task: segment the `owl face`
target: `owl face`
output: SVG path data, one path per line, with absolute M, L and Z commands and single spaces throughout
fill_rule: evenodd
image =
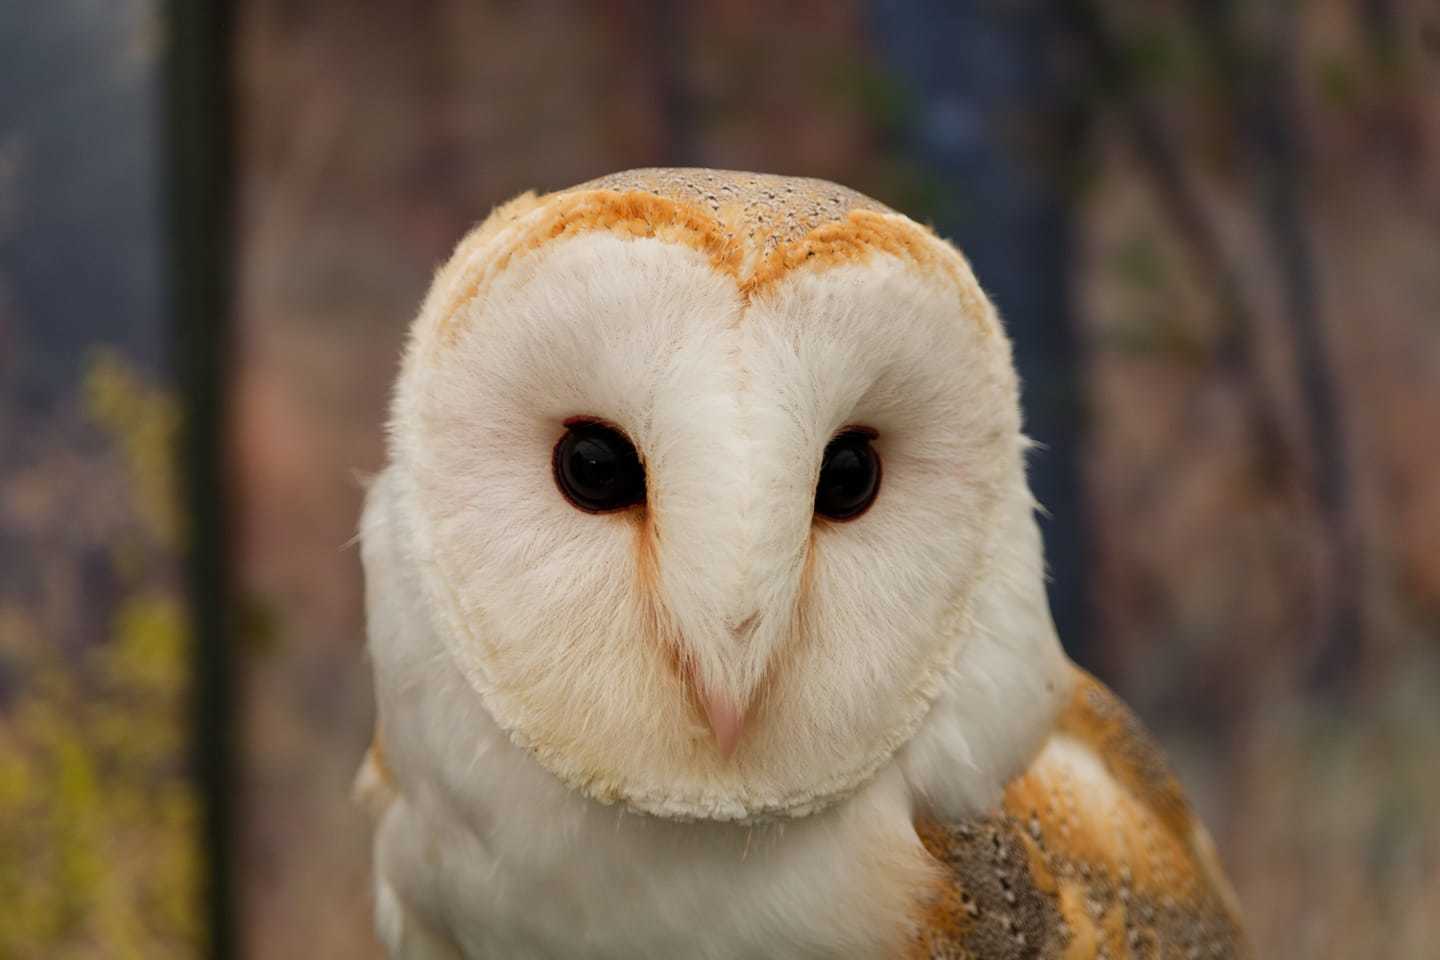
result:
M 1016 384 L 1004 335 L 962 257 L 927 230 L 852 193 L 818 182 L 700 172 L 650 171 L 510 204 L 467 239 L 439 275 L 417 323 L 397 391 L 392 428 L 393 469 L 433 625 L 492 719 L 551 772 L 590 797 L 665 816 L 740 819 L 809 812 L 856 788 L 914 735 L 948 675 L 966 670 L 977 594 L 993 573 L 999 520 L 1025 492 Z

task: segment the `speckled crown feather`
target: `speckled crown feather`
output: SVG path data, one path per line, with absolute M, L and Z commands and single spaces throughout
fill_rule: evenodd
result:
M 744 261 L 754 263 L 785 244 L 800 240 L 817 227 L 843 221 L 853 210 L 894 213 L 890 208 L 858 192 L 830 182 L 816 179 L 702 168 L 647 168 L 616 172 L 576 186 L 563 192 L 598 190 L 647 193 L 673 201 L 695 205 L 707 211 L 729 232 L 727 238 L 740 245 Z

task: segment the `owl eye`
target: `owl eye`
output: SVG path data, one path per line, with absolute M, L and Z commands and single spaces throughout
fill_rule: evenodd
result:
M 872 430 L 848 429 L 837 436 L 825 447 L 816 492 L 815 513 L 833 520 L 850 520 L 865 512 L 874 501 L 878 491 L 881 474 L 880 458 L 871 443 L 874 437 Z
M 562 494 L 576 507 L 587 512 L 606 512 L 645 502 L 645 473 L 633 444 L 617 430 L 602 423 L 587 420 L 571 422 L 554 449 L 553 466 L 555 481 Z

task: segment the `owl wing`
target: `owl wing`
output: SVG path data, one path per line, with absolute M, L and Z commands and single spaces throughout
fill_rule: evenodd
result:
M 422 917 L 409 908 L 388 881 L 377 873 L 374 879 L 375 926 L 376 932 L 389 957 L 399 960 L 460 960 L 462 955 L 458 947 L 427 924 Z M 371 745 L 357 773 L 353 787 L 353 798 L 369 815 L 373 824 L 378 826 L 400 795 L 393 776 L 386 763 L 380 729 L 377 725 Z
M 962 823 L 916 822 L 916 830 L 926 850 L 942 865 L 941 889 L 924 912 L 915 956 L 931 958 L 1078 960 L 1085 958 L 1237 958 L 1251 955 L 1238 919 L 1236 900 L 1204 827 L 1197 821 L 1155 743 L 1128 708 L 1094 678 L 1077 670 L 1076 692 L 1030 769 L 1008 785 L 1000 809 Z
M 370 745 L 355 777 L 352 788 L 352 797 L 355 803 L 363 809 L 370 818 L 372 824 L 378 824 L 397 795 L 397 790 L 393 777 L 386 764 L 378 725 Z

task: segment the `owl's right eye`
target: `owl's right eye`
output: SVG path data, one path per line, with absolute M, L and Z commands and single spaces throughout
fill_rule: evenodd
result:
M 576 420 L 567 424 L 567 430 L 554 448 L 553 471 L 558 490 L 577 508 L 592 513 L 609 512 L 645 502 L 645 472 L 634 446 L 622 433 L 606 424 L 591 420 Z

